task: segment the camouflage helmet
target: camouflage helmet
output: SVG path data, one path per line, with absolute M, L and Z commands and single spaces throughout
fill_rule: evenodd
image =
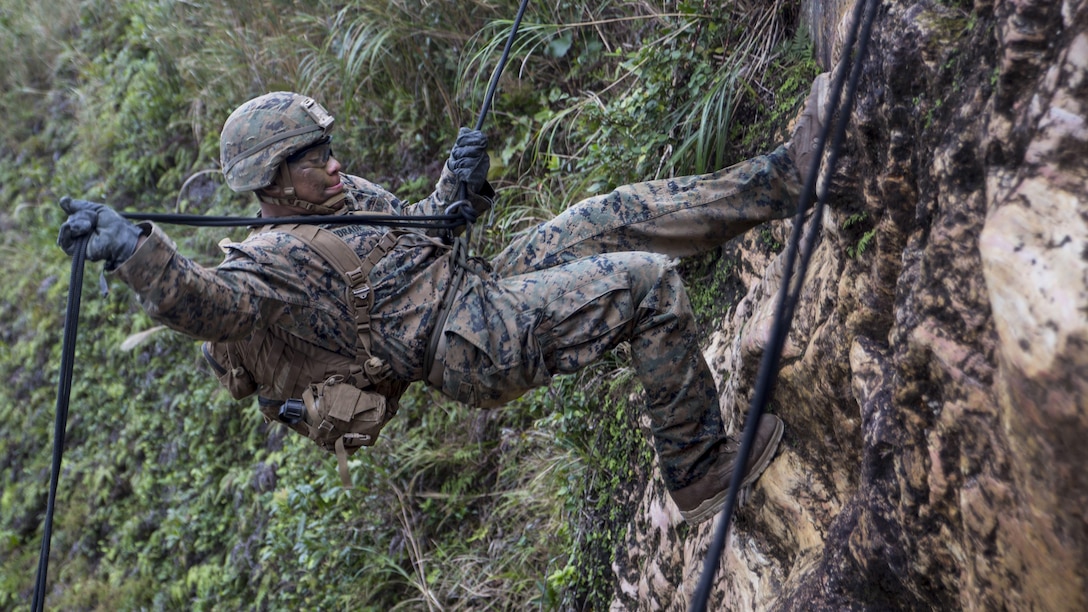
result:
M 221 165 L 229 187 L 236 192 L 252 191 L 266 187 L 271 184 L 282 162 L 291 155 L 326 137 L 331 130 L 334 118 L 314 99 L 290 92 L 272 92 L 250 100 L 239 107 L 227 118 L 221 133 Z

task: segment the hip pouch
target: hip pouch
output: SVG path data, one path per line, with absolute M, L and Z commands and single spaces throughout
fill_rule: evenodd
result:
M 227 388 L 233 398 L 237 400 L 250 396 L 258 390 L 258 386 L 250 373 L 242 364 L 242 358 L 236 343 L 216 342 L 205 342 L 202 346 L 202 352 L 205 359 L 212 368 L 221 384 Z
M 354 454 L 360 447 L 373 445 L 381 429 L 393 415 L 388 410 L 386 397 L 374 391 L 360 389 L 345 380 L 344 376 L 333 375 L 321 383 L 308 385 L 301 400 L 293 399 L 278 406 L 261 402 L 261 410 L 268 419 L 276 420 L 314 441 L 321 449 L 337 454 L 340 475 L 345 488 L 351 488 L 351 481 L 347 466 L 347 457 Z

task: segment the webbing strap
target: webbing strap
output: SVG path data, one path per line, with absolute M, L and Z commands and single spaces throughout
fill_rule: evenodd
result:
M 320 203 L 313 203 L 296 197 L 287 168 L 287 164 L 280 164 L 280 184 L 287 185 L 286 190 L 288 197 L 280 198 L 265 195 L 261 195 L 261 200 L 270 204 L 285 207 L 294 207 L 301 208 L 320 215 L 334 215 L 344 208 L 347 194 L 343 191 Z
M 450 260 L 452 271 L 449 282 L 442 296 L 435 324 L 430 336 L 427 349 L 424 355 L 424 374 L 428 382 L 437 388 L 441 389 L 442 382 L 441 369 L 441 360 L 437 354 L 444 335 L 444 327 L 450 313 L 452 301 L 456 297 L 463 279 L 466 265 L 464 259 L 467 247 L 464 237 L 458 237 L 455 242 Z
M 365 259 L 361 259 L 351 246 L 333 232 L 315 225 L 287 225 L 262 227 L 262 231 L 278 231 L 290 234 L 303 241 L 344 277 L 352 297 L 350 302 L 353 309 L 359 345 L 356 357 L 357 364 L 365 365 L 371 357 L 370 310 L 373 304 L 373 294 L 368 283 L 370 272 L 384 256 L 392 250 L 401 234 L 398 230 L 387 232 L 370 252 Z M 374 368 L 364 369 L 369 373 Z
M 340 436 L 336 441 L 334 446 L 338 464 L 338 470 L 344 488 L 351 489 L 353 485 L 347 463 L 347 454 L 344 440 L 345 436 Z

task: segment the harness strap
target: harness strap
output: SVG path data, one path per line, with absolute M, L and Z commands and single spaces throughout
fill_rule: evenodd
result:
M 454 245 L 450 263 L 452 270 L 450 281 L 441 299 L 439 312 L 436 318 L 436 323 L 432 331 L 424 357 L 424 366 L 423 371 L 427 382 L 438 389 L 442 389 L 442 377 L 444 366 L 442 361 L 446 348 L 444 329 L 445 324 L 449 316 L 452 302 L 460 289 L 466 268 L 465 255 L 466 246 L 464 237 L 458 237 Z
M 345 488 L 352 489 L 352 481 L 347 463 L 347 452 L 344 441 L 345 436 L 341 436 L 336 441 L 334 447 L 338 465 L 338 471 L 342 482 Z
M 265 228 L 290 234 L 303 241 L 344 277 L 352 297 L 351 302 L 354 313 L 358 343 L 356 360 L 371 385 L 390 375 L 391 367 L 371 354 L 370 312 L 374 299 L 369 283 L 369 273 L 395 246 L 402 232 L 394 230 L 385 234 L 364 260 L 342 239 L 335 233 L 315 225 L 284 225 Z
M 261 201 L 280 206 L 301 208 L 320 215 L 328 215 L 335 214 L 342 210 L 347 196 L 342 192 L 317 205 L 294 197 L 294 187 L 286 187 L 289 191 L 289 197 L 279 198 L 266 195 L 259 196 Z M 288 174 L 280 178 L 281 183 L 289 184 L 290 179 Z M 280 168 L 286 168 L 285 164 Z

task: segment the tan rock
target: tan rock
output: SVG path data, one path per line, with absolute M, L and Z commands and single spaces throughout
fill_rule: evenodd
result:
M 883 2 L 864 68 L 846 149 L 790 334 L 771 406 L 788 424 L 781 451 L 734 517 L 731 539 L 717 574 L 710 609 L 755 610 L 929 609 L 1088 610 L 1088 343 L 1088 0 L 979 0 L 972 4 Z M 682 527 L 662 490 L 652 489 L 630 531 L 625 561 L 641 569 L 637 583 L 624 584 L 613 608 L 685 610 L 714 529 Z M 726 422 L 739 433 L 773 322 L 783 262 L 758 249 L 741 250 L 740 279 L 749 291 L 711 338 L 707 358 L 719 375 Z M 850 2 L 807 0 L 820 52 L 841 53 L 842 18 L 854 7 Z M 863 229 L 844 230 L 843 221 L 861 208 L 867 215 Z M 852 257 L 860 231 L 872 232 L 868 249 Z M 789 236 L 789 221 L 773 226 L 774 235 Z

